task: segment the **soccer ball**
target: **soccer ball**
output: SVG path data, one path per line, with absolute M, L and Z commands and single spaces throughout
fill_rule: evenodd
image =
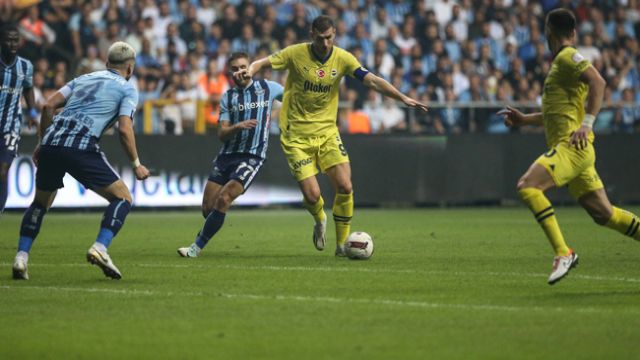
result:
M 355 232 L 350 234 L 345 243 L 345 251 L 347 256 L 351 259 L 368 259 L 372 256 L 374 249 L 374 245 L 372 239 L 370 235 L 364 232 Z

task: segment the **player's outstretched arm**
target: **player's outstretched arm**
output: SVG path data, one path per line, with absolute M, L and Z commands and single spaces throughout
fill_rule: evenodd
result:
M 543 117 L 541 112 L 534 113 L 528 114 L 524 114 L 518 110 L 512 107 L 508 106 L 504 109 L 500 110 L 497 114 L 503 116 L 504 122 L 507 127 L 516 127 L 526 125 L 543 125 Z
M 363 84 L 368 87 L 384 95 L 395 99 L 402 102 L 406 105 L 410 107 L 417 108 L 423 111 L 429 111 L 426 105 L 419 102 L 418 101 L 407 96 L 402 93 L 391 84 L 382 78 L 375 75 L 371 73 L 367 73 L 363 79 Z
M 118 117 L 118 131 L 120 135 L 120 142 L 130 161 L 135 175 L 138 180 L 143 180 L 150 176 L 149 171 L 144 165 L 140 164 L 138 156 L 133 127 L 133 122 L 131 118 L 123 115 Z
M 252 119 L 250 120 L 245 120 L 233 125 L 230 124 L 229 121 L 220 121 L 218 131 L 218 136 L 221 141 L 225 142 L 229 140 L 237 133 L 242 130 L 247 129 L 255 128 L 257 125 L 257 120 Z
M 570 141 L 570 145 L 573 145 L 577 148 L 586 148 L 588 141 L 588 136 L 592 130 L 595 119 L 601 108 L 606 85 L 606 82 L 599 73 L 593 66 L 589 66 L 580 76 L 580 80 L 589 85 L 589 89 L 587 97 L 586 112 L 581 127 L 572 134 Z
M 242 75 L 246 79 L 251 78 L 263 68 L 267 67 L 271 67 L 271 61 L 266 57 L 254 61 L 250 64 L 249 68 L 240 70 L 233 74 L 233 76 L 238 76 Z

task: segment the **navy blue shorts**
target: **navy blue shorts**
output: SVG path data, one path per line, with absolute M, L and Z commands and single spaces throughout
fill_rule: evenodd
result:
M 20 138 L 18 134 L 12 133 L 5 133 L 1 134 L 0 143 L 0 163 L 11 163 L 17 155 L 18 149 L 18 142 Z
M 65 173 L 68 173 L 83 185 L 86 189 L 96 189 L 103 188 L 110 185 L 119 179 L 119 174 L 110 166 L 103 152 L 85 151 L 63 147 L 51 146 L 42 146 L 39 155 L 39 162 L 36 174 L 36 188 L 45 191 L 54 191 L 60 188 L 64 187 L 63 180 Z
M 265 161 L 261 157 L 249 154 L 221 154 L 214 159 L 208 180 L 224 186 L 229 180 L 235 180 L 240 182 L 243 186 L 245 192 L 249 187 Z

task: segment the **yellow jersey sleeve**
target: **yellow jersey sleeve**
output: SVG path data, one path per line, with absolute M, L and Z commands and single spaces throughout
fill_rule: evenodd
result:
M 283 49 L 274 53 L 268 57 L 272 67 L 275 70 L 283 70 L 288 68 L 291 62 L 292 54 L 294 50 L 291 45 Z
M 351 77 L 355 77 L 355 73 L 358 69 L 362 68 L 362 66 L 352 53 L 346 52 L 342 52 L 343 70 L 345 74 Z

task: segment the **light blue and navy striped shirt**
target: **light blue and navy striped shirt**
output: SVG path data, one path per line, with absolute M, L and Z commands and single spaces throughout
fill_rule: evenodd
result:
M 0 134 L 9 133 L 19 134 L 22 120 L 22 109 L 20 105 L 20 98 L 24 89 L 32 88 L 33 84 L 33 66 L 30 61 L 18 56 L 17 55 L 12 64 L 5 64 L 0 58 L 0 78 L 2 81 L 0 84 Z
M 124 77 L 112 70 L 103 70 L 83 75 L 71 81 L 59 90 L 66 98 L 66 104 L 61 112 L 54 117 L 53 122 L 45 131 L 42 142 L 43 145 L 58 146 L 91 151 L 99 151 L 98 142 L 102 134 L 116 122 L 119 116 L 133 117 L 138 101 L 138 91 Z
M 229 140 L 225 142 L 219 154 L 231 154 L 246 153 L 255 155 L 265 159 L 268 145 L 269 131 L 269 125 L 273 100 L 282 101 L 283 87 L 275 82 L 264 80 L 255 80 L 244 89 L 237 87 L 228 90 L 222 97 L 220 108 L 220 121 L 229 121 L 232 126 L 242 121 L 254 119 L 258 122 L 255 128 L 242 130 Z

